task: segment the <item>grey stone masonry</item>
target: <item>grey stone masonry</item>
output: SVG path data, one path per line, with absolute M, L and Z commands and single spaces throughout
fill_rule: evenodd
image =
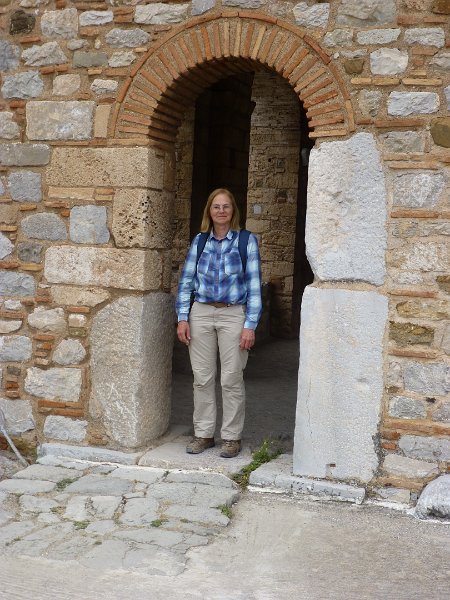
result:
M 140 29 L 127 29 L 127 30 L 116 28 L 108 32 L 105 39 L 107 44 L 112 47 L 124 47 L 133 48 L 142 46 L 148 43 L 151 39 L 150 34 Z
M 425 518 L 450 520 L 450 474 L 446 474 L 440 476 L 428 484 L 423 491 L 416 506 L 416 515 L 420 518 Z
M 31 359 L 32 347 L 31 339 L 28 336 L 13 335 L 11 336 L 0 336 L 0 361 L 19 361 Z
M 75 51 L 73 58 L 73 67 L 84 67 L 88 68 L 102 66 L 107 63 L 107 55 L 105 52 L 89 51 Z
M 27 370 L 27 375 L 25 380 L 24 389 L 30 394 L 39 397 L 53 399 L 59 399 L 69 402 L 78 402 L 81 389 L 81 370 L 72 368 L 53 368 L 45 370 L 35 367 L 33 367 Z
M 203 14 L 208 11 L 215 7 L 215 0 L 192 0 L 191 7 L 191 12 L 192 16 L 197 16 Z
M 87 421 L 70 419 L 64 416 L 50 415 L 45 419 L 44 430 L 44 434 L 49 439 L 55 439 L 63 441 L 76 442 L 81 442 L 85 439 L 86 435 Z
M 13 120 L 14 114 L 11 112 L 3 111 L 5 112 L 0 113 L 0 138 L 11 140 L 12 139 L 17 139 L 20 135 L 20 129 L 18 124 Z
M 415 208 L 435 208 L 439 202 L 441 193 L 443 192 L 446 186 L 443 174 L 430 172 L 426 173 L 408 173 L 397 175 L 393 181 L 393 202 L 394 206 L 399 206 Z
M 436 462 L 441 462 L 450 461 L 450 440 L 446 438 L 437 438 L 423 436 L 403 435 L 399 442 L 399 447 L 406 456 L 422 460 Z
M 342 0 L 339 6 L 336 22 L 341 24 L 365 26 L 374 25 L 381 23 L 390 23 L 395 21 L 396 13 L 396 0 L 363 0 Z
M 13 98 L 26 99 L 38 97 L 43 93 L 44 84 L 42 79 L 37 72 L 31 71 L 27 71 L 12 75 L 7 75 L 4 79 L 1 89 L 2 93 L 5 98 Z
M 96 103 L 89 101 L 78 101 L 56 102 L 52 101 L 38 102 L 31 101 L 27 103 L 26 111 L 27 117 L 27 135 L 30 140 L 80 140 L 89 139 L 92 135 L 94 109 Z
M 0 271 L 0 296 L 22 296 L 26 297 L 30 296 L 34 296 L 36 287 L 35 279 L 30 275 L 22 273 L 16 273 L 8 271 Z
M 450 366 L 442 362 L 435 362 L 423 363 L 412 361 L 405 361 L 403 365 L 403 374 L 405 389 L 414 392 L 429 395 L 444 395 L 450 391 Z
M 41 174 L 33 171 L 19 171 L 15 172 L 11 172 L 8 178 L 8 185 L 11 197 L 14 201 L 35 202 L 40 202 L 42 198 L 42 191 Z
M 19 65 L 20 55 L 20 47 L 16 45 L 11 44 L 4 40 L 0 40 L 0 71 L 6 71 L 15 69 Z
M 37 213 L 24 218 L 21 223 L 22 231 L 26 237 L 45 240 L 63 240 L 67 239 L 67 232 L 65 222 L 57 215 L 53 213 Z
M 28 144 L 14 143 L 12 144 L 4 144 L 0 145 L 0 165 L 9 166 L 39 166 L 48 164 L 50 157 L 50 147 L 44 144 Z
M 414 44 L 427 45 L 439 47 L 443 47 L 445 44 L 445 32 L 443 28 L 438 28 L 435 27 L 431 28 L 415 28 L 407 29 L 405 33 L 405 42 L 408 44 Z
M 80 13 L 79 22 L 80 26 L 85 26 L 100 25 L 108 23 L 113 21 L 114 15 L 111 10 L 91 10 Z
M 293 11 L 296 23 L 305 27 L 326 27 L 328 23 L 330 8 L 330 4 L 326 3 L 310 6 L 305 2 L 301 2 L 294 6 Z
M 67 8 L 67 9 L 55 11 L 47 11 L 43 13 L 41 20 L 41 27 L 43 35 L 47 37 L 59 37 L 67 39 L 71 39 L 77 36 L 78 32 L 78 12 L 76 8 Z
M 107 226 L 107 209 L 103 206 L 85 205 L 87 206 L 76 206 L 71 209 L 70 216 L 70 239 L 75 242 L 80 243 L 102 244 L 108 242 L 110 236 Z
M 57 42 L 49 42 L 39 46 L 36 45 L 23 51 L 22 58 L 27 66 L 35 66 L 35 67 L 67 63 L 66 56 Z
M 142 6 L 137 6 L 135 11 L 134 22 L 141 24 L 160 24 L 177 23 L 181 21 L 186 17 L 189 4 L 171 5 L 160 3 L 153 4 Z
M 13 400 L 0 398 L 0 407 L 4 413 L 7 432 L 11 435 L 19 435 L 27 431 L 34 429 L 35 425 L 32 412 L 32 407 L 30 401 L 26 400 L 15 399 Z
M 406 116 L 414 114 L 430 114 L 438 111 L 440 104 L 438 93 L 430 92 L 397 92 L 395 91 L 390 93 L 388 100 L 388 114 L 396 116 Z

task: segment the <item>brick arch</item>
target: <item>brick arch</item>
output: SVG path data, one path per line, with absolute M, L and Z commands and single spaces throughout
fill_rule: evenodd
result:
M 234 11 L 193 19 L 174 28 L 154 44 L 134 68 L 121 90 L 111 125 L 112 135 L 117 138 L 143 138 L 163 146 L 174 142 L 186 109 L 194 103 L 199 94 L 219 80 L 237 73 L 266 69 L 276 72 L 288 82 L 302 103 L 309 121 L 312 137 L 344 136 L 355 130 L 353 113 L 350 97 L 329 55 L 301 28 L 276 18 L 254 12 Z

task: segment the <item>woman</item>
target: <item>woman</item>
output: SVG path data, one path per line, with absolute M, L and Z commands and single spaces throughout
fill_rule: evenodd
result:
M 249 351 L 255 342 L 255 330 L 261 314 L 261 274 L 258 244 L 255 236 L 250 233 L 246 248 L 246 257 L 241 255 L 239 245 L 239 213 L 233 194 L 228 189 L 218 188 L 210 194 L 204 210 L 201 229 L 207 236 L 203 250 L 198 257 L 198 247 L 203 235 L 198 234 L 194 239 L 189 250 L 180 279 L 176 304 L 178 319 L 177 335 L 179 340 L 188 346 L 194 378 L 194 439 L 187 445 L 186 452 L 196 455 L 215 445 L 216 409 L 215 386 L 217 358 L 217 349 L 220 353 L 223 414 L 221 434 L 223 444 L 220 455 L 225 458 L 235 457 L 240 451 L 245 412 L 245 389 L 243 379 L 243 371 L 246 365 Z M 194 302 L 190 309 L 192 294 Z

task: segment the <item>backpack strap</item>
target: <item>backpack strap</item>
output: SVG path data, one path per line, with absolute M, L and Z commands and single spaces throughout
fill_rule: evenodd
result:
M 203 251 L 205 247 L 209 234 L 208 232 L 200 232 L 197 247 L 196 270 L 197 268 L 198 262 Z
M 244 273 L 245 273 L 246 269 L 247 261 L 247 249 L 250 231 L 242 228 L 238 234 L 238 247 Z M 196 269 L 201 255 L 205 247 L 207 240 L 209 236 L 209 232 L 200 232 L 197 246 L 197 250 Z

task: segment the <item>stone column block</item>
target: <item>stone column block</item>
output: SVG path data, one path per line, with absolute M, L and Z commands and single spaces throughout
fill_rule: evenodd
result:
M 112 440 L 124 448 L 137 448 L 162 435 L 168 426 L 170 413 L 171 361 L 175 321 L 172 296 L 161 293 L 153 293 L 143 296 L 122 297 L 103 308 L 94 319 L 91 337 L 91 369 L 92 391 L 90 411 L 95 418 L 100 418 Z
M 388 312 L 387 298 L 375 292 L 352 291 L 340 289 L 320 289 L 307 286 L 303 297 L 301 317 L 299 385 L 294 450 L 294 474 L 323 478 L 329 476 L 339 479 L 355 479 L 365 483 L 372 478 L 378 465 L 378 458 L 374 441 L 378 428 L 383 390 L 383 338 Z

